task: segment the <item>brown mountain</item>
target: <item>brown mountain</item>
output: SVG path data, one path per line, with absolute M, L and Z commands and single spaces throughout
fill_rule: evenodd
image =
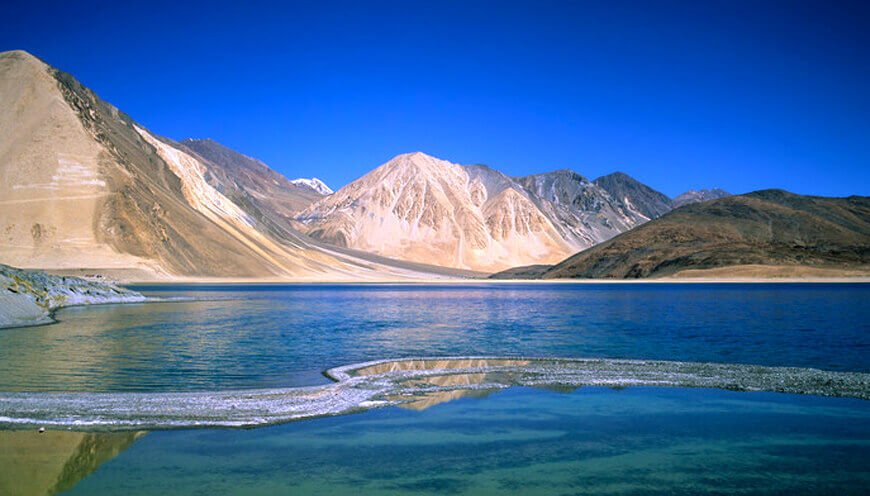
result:
M 765 190 L 681 207 L 661 217 L 549 267 L 519 267 L 500 273 L 495 277 L 568 278 L 644 278 L 694 274 L 686 271 L 706 271 L 711 274 L 782 275 L 870 275 L 870 197 L 829 198 L 797 195 L 780 190 Z
M 80 481 L 131 446 L 136 440 L 144 436 L 146 432 L 74 432 L 49 430 L 45 432 L 2 430 L 0 437 L 0 495 L 15 495 L 49 496 L 69 491 Z

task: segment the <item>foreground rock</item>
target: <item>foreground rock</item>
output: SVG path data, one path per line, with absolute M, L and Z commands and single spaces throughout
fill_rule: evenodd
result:
M 0 328 L 26 326 L 44 324 L 53 322 L 51 313 L 56 309 L 67 306 L 110 303 L 145 302 L 145 297 L 139 293 L 122 288 L 112 284 L 75 277 L 54 276 L 41 271 L 23 270 L 0 264 Z

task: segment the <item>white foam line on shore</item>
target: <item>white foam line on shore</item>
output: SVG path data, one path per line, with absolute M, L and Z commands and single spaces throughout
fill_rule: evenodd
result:
M 244 427 L 273 424 L 314 417 L 339 415 L 419 400 L 427 395 L 459 390 L 504 388 L 514 386 L 566 386 L 570 387 L 593 386 L 622 387 L 635 386 L 715 388 L 744 391 L 764 391 L 870 399 L 870 373 L 833 372 L 814 369 L 747 365 L 639 360 L 490 357 L 434 357 L 397 360 L 381 360 L 333 368 L 325 374 L 337 382 L 321 386 L 290 388 L 209 392 L 149 393 L 34 393 L 18 392 L 0 393 L 0 426 L 16 427 L 45 426 L 92 430 L 156 429 L 202 427 Z

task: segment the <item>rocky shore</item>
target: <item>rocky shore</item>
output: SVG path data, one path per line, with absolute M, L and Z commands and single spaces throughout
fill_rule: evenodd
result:
M 125 289 L 109 282 L 75 277 L 52 275 L 42 271 L 17 269 L 0 263 L 0 328 L 27 326 L 45 324 L 54 322 L 52 315 L 55 310 L 62 307 L 78 305 L 137 302 L 146 301 L 145 297 L 139 293 Z

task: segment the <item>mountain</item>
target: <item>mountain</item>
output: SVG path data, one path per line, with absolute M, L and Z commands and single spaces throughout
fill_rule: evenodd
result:
M 294 215 L 324 196 L 309 188 L 297 185 L 258 160 L 239 153 L 211 139 L 187 139 L 172 145 L 194 156 L 206 165 L 205 179 L 208 184 L 241 208 L 261 226 L 277 236 L 296 240 L 298 234 L 290 228 Z
M 262 210 L 272 210 L 285 213 L 288 218 L 320 199 L 324 195 L 305 185 L 300 185 L 273 170 L 261 161 L 239 153 L 211 139 L 186 139 L 177 144 L 183 149 L 195 154 L 208 163 L 207 182 L 237 203 L 253 203 L 266 202 Z
M 671 200 L 671 202 L 674 209 L 687 204 L 703 202 L 726 197 L 731 195 L 730 193 L 718 188 L 710 189 L 690 190 L 681 194 Z
M 156 136 L 65 73 L 51 67 L 24 51 L 0 52 L 0 262 L 27 268 L 86 269 L 140 280 L 190 277 L 347 279 L 420 276 L 419 268 L 320 245 L 287 226 L 290 215 L 313 199 L 312 193 L 293 185 L 257 161 L 243 157 L 216 144 L 191 141 L 181 144 Z
M 518 267 L 497 276 L 502 277 L 582 278 L 638 278 L 702 274 L 771 276 L 790 275 L 867 275 L 870 271 L 870 197 L 829 198 L 797 195 L 779 190 L 765 190 L 685 206 L 592 248 L 579 253 L 552 267 Z
M 673 209 L 670 198 L 638 181 L 623 172 L 616 172 L 596 179 L 594 183 L 609 193 L 620 205 L 625 210 L 637 213 L 649 220 L 657 218 Z
M 670 211 L 671 199 L 624 174 L 618 172 L 592 181 L 570 170 L 512 178 L 484 165 L 461 166 L 419 153 L 400 155 L 335 193 L 316 178 L 289 180 L 258 160 L 238 153 L 210 139 L 187 139 L 180 142 L 157 136 L 66 74 L 21 51 L 0 53 L 0 262 L 22 267 L 51 269 L 65 273 L 92 272 L 109 274 L 129 280 L 195 278 L 338 279 L 480 275 L 468 271 L 496 271 L 520 265 L 550 265 Z
M 605 190 L 593 182 L 571 170 L 559 170 L 557 171 L 516 178 L 517 182 L 531 194 L 537 205 L 553 223 L 562 236 L 576 249 L 584 249 L 611 238 L 648 220 L 644 215 L 637 211 L 626 207 L 625 202 L 617 201 Z
M 327 242 L 392 257 L 450 267 L 487 271 L 495 270 L 530 260 L 553 260 L 573 251 L 549 220 L 538 209 L 527 193 L 509 178 L 491 169 L 481 166 L 467 168 L 417 152 L 398 156 L 308 208 L 296 218 L 305 225 L 308 235 Z
M 666 197 L 623 174 L 622 197 L 617 198 L 601 186 L 570 170 L 513 178 L 484 165 L 458 165 L 418 152 L 398 156 L 333 194 L 315 203 L 296 217 L 307 234 L 325 242 L 396 258 L 477 271 L 494 271 L 517 265 L 550 263 L 608 239 L 648 220 L 646 212 L 635 207 Z
M 324 182 L 314 176 L 313 178 L 298 178 L 290 181 L 291 183 L 314 191 L 322 195 L 329 195 L 335 192 L 324 183 Z

